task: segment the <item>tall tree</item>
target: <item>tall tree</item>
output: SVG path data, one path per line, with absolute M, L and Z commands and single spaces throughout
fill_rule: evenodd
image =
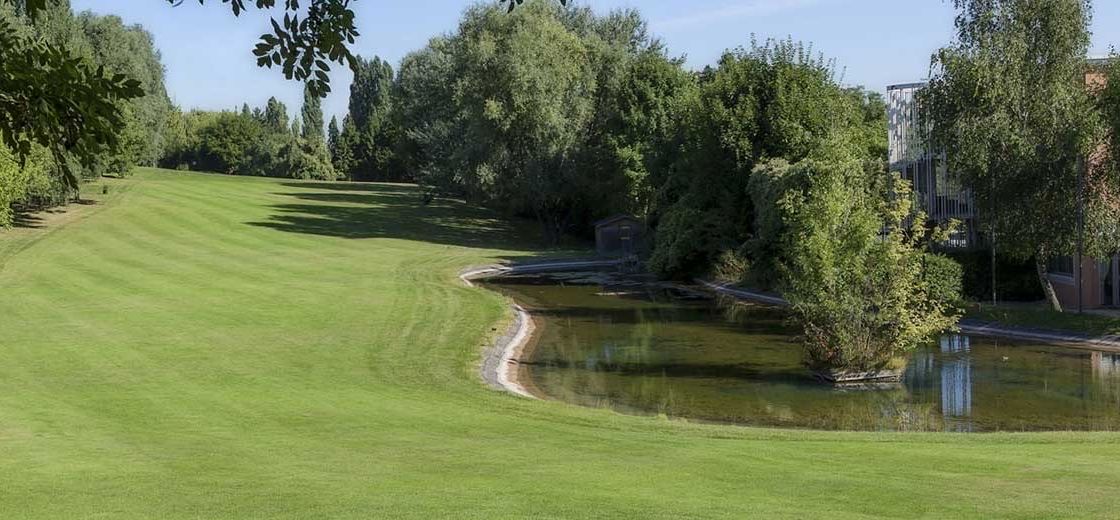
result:
M 393 112 L 396 126 L 401 130 L 397 146 L 397 157 L 407 176 L 420 184 L 430 193 L 463 194 L 462 177 L 455 174 L 462 171 L 456 157 L 464 156 L 453 152 L 471 145 L 472 141 L 464 138 L 464 118 L 457 117 L 459 108 L 453 98 L 457 38 L 438 37 L 430 40 L 425 48 L 406 55 L 402 62 L 394 88 L 396 102 Z
M 487 198 L 513 211 L 533 216 L 541 225 L 547 240 L 555 243 L 578 218 L 587 186 L 582 181 L 583 173 L 577 163 L 594 115 L 594 98 L 598 85 L 592 58 L 596 41 L 566 27 L 560 8 L 534 1 L 510 16 L 483 5 L 469 12 L 461 27 L 463 51 L 459 60 L 462 73 L 456 93 L 472 141 L 462 153 L 477 156 L 481 164 L 461 172 L 471 192 L 487 191 Z
M 124 74 L 139 81 L 146 94 L 138 98 L 117 103 L 125 116 L 125 123 L 121 129 L 122 147 L 115 153 L 101 153 L 95 174 L 127 174 L 135 165 L 152 166 L 165 154 L 167 123 L 172 104 L 164 86 L 164 69 L 151 34 L 139 26 L 126 26 L 118 16 L 99 16 L 86 12 L 77 15 L 76 20 L 89 43 L 91 58 L 94 63 L 114 73 Z
M 727 252 L 741 252 L 750 258 L 755 273 L 772 273 L 771 258 L 761 252 L 752 253 L 748 244 L 754 212 L 746 191 L 753 171 L 760 162 L 777 157 L 795 163 L 818 153 L 838 134 L 872 135 L 878 123 L 866 121 L 863 97 L 844 90 L 837 82 L 835 64 L 804 44 L 790 40 L 771 40 L 723 53 L 717 68 L 701 73 L 699 93 L 685 99 L 681 125 L 680 153 L 653 180 L 657 195 L 652 219 L 656 225 L 656 246 L 650 261 L 651 268 L 663 276 L 687 277 L 705 273 Z M 865 159 L 886 160 L 878 155 L 884 147 L 871 145 L 860 154 Z M 886 142 L 885 130 L 873 141 Z M 885 109 L 880 105 L 880 118 L 885 118 Z
M 312 92 L 310 88 L 305 88 L 303 104 L 301 112 L 302 116 L 302 137 L 310 142 L 319 143 L 323 143 L 323 114 L 321 106 L 321 99 Z
M 361 129 L 367 129 L 379 124 L 389 111 L 393 78 L 393 70 L 390 64 L 376 56 L 368 60 L 359 56 L 356 60 L 357 64 L 353 80 L 350 87 L 349 107 L 349 113 L 355 125 Z
M 267 102 L 263 117 L 263 122 L 266 130 L 273 133 L 284 133 L 289 132 L 289 124 L 286 106 L 274 97 L 270 97 Z
M 353 152 L 356 147 L 356 141 L 358 133 L 354 125 L 351 117 L 348 115 L 343 118 L 342 127 L 337 144 L 331 155 L 332 164 L 340 176 L 347 180 L 353 180 L 354 162 Z
M 1101 255 L 1120 246 L 1112 220 L 1101 206 L 1117 196 L 1116 181 L 1084 171 L 1084 160 L 1098 143 L 1099 124 L 1086 83 L 1086 56 L 1090 38 L 1091 3 L 1087 0 L 956 0 L 956 40 L 932 56 L 933 79 L 919 98 L 933 135 L 933 144 L 945 150 L 949 170 L 971 187 L 983 225 L 1003 253 L 1023 259 L 1034 257 L 1040 283 L 1053 309 L 1062 310 L 1046 272 L 1049 258 L 1076 253 L 1078 236 L 1083 236 L 1085 253 Z M 1079 200 L 1084 202 L 1084 233 L 1079 232 Z
M 352 125 L 343 125 L 342 140 L 348 146 L 351 159 L 348 163 L 347 177 L 357 180 L 393 180 L 390 163 L 394 152 L 394 140 L 391 116 L 393 79 L 393 69 L 388 63 L 375 56 L 371 59 L 357 58 L 354 77 L 350 90 L 348 117 Z
M 333 116 L 328 126 L 327 141 L 328 148 L 333 155 L 338 145 L 340 136 L 340 130 L 336 116 Z

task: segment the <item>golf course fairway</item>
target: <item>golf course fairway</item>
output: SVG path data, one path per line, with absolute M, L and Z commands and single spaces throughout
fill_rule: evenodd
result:
M 507 300 L 494 293 L 463 285 L 456 274 L 466 266 L 544 255 L 535 226 L 449 200 L 423 205 L 411 186 L 305 182 L 139 169 L 130 179 L 109 181 L 99 203 L 79 206 L 0 234 L 0 518 L 590 518 L 1012 518 L 1113 517 L 1120 515 L 1120 436 L 1109 433 L 987 434 L 852 433 L 758 429 L 634 416 L 512 396 L 483 386 L 478 371 L 481 351 L 512 319 Z

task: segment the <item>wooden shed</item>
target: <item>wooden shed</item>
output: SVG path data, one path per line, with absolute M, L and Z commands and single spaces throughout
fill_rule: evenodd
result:
M 595 231 L 597 252 L 600 256 L 617 257 L 624 257 L 638 254 L 643 239 L 644 227 L 639 219 L 630 215 L 618 215 L 595 222 Z

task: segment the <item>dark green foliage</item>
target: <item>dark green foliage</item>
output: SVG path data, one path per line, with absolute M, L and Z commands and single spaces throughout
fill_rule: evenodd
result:
M 669 169 L 680 145 L 679 121 L 682 109 L 696 93 L 695 78 L 682 68 L 680 60 L 668 58 L 659 41 L 648 39 L 644 22 L 635 11 L 614 12 L 600 22 L 604 40 L 617 42 L 605 48 L 600 58 L 596 106 L 580 168 L 590 172 L 599 188 L 590 194 L 601 196 L 602 200 L 591 201 L 592 207 L 624 211 L 643 216 L 649 215 L 653 208 L 655 191 L 659 181 L 658 173 Z
M 278 100 L 274 97 L 270 97 L 267 102 L 264 110 L 262 122 L 266 131 L 277 133 L 285 132 L 289 131 L 289 124 L 286 104 Z
M 292 139 L 285 144 L 285 148 L 281 151 L 281 156 L 284 160 L 279 169 L 286 177 L 299 179 L 332 180 L 336 179 L 336 173 L 331 163 L 329 152 L 321 142 L 309 141 L 302 139 Z
M 738 244 L 730 238 L 741 232 L 742 223 L 726 220 L 727 208 L 709 207 L 694 201 L 693 195 L 689 194 L 681 198 L 676 205 L 662 215 L 658 223 L 656 239 L 651 265 L 661 276 L 684 278 L 713 264 L 719 252 L 734 250 Z
M 929 298 L 935 301 L 944 302 L 949 306 L 955 308 L 960 308 L 963 304 L 962 298 L 963 294 L 963 270 L 962 265 L 949 256 L 935 253 L 924 253 L 921 258 L 921 279 L 920 288 L 926 292 Z
M 1102 142 L 1100 119 L 1086 84 L 1086 55 L 1090 42 L 1091 3 L 1087 0 L 1052 0 L 1044 2 L 973 0 L 953 0 L 958 10 L 956 40 L 933 55 L 935 74 L 921 98 L 935 144 L 946 152 L 949 169 L 971 187 L 984 229 L 995 234 L 999 252 L 1021 259 L 1037 259 L 1040 285 L 1056 311 L 1061 307 L 1045 272 L 1045 262 L 1053 255 L 1073 254 L 1077 250 L 1079 197 L 1085 201 L 1085 253 L 1093 256 L 1110 254 L 1120 246 L 1120 229 L 1115 225 L 1120 197 L 1120 177 L 1090 166 L 1082 186 L 1083 159 L 1093 153 Z
M 340 137 L 340 130 L 337 119 L 337 118 L 333 116 L 328 126 L 327 139 L 327 145 L 332 154 L 338 144 Z
M 394 87 L 395 109 L 393 113 L 394 123 L 400 130 L 396 147 L 397 157 L 407 175 L 423 185 L 428 192 L 440 191 L 461 194 L 464 188 L 457 179 L 453 168 L 449 167 L 455 159 L 452 151 L 464 149 L 467 143 L 462 142 L 465 122 L 456 116 L 456 104 L 448 102 L 452 98 L 454 57 L 451 39 L 439 37 L 431 39 L 425 48 L 406 55 L 402 62 Z
M 468 9 L 456 33 L 431 40 L 426 48 L 405 57 L 397 80 L 393 108 L 399 135 L 396 148 L 402 167 L 432 192 L 455 194 L 514 213 L 537 218 L 550 241 L 567 232 L 589 233 L 592 221 L 619 212 L 649 213 L 655 189 L 654 178 L 675 149 L 679 100 L 694 89 L 694 80 L 646 31 L 645 23 L 635 11 L 619 11 L 601 17 L 584 8 L 563 9 L 550 2 L 530 2 L 512 14 L 488 4 Z
M 1012 301 L 1033 302 L 1043 299 L 1044 295 L 1038 281 L 1033 258 L 1023 259 L 1013 258 L 1007 255 L 997 255 L 996 274 L 997 278 L 996 287 L 997 296 L 1002 301 Z M 964 251 L 949 250 L 941 253 L 952 258 L 962 266 L 962 291 L 965 297 L 977 301 L 990 301 L 992 288 L 991 255 L 990 248 Z
M 368 60 L 359 57 L 350 90 L 349 105 L 349 114 L 358 128 L 365 129 L 378 125 L 387 115 L 391 105 L 391 93 L 393 78 L 393 70 L 390 64 L 376 56 Z
M 67 189 L 77 190 L 80 173 L 74 170 L 71 156 L 80 165 L 93 165 L 101 153 L 118 149 L 122 143 L 120 128 L 126 124 L 126 116 L 121 109 L 121 102 L 142 96 L 144 92 L 140 81 L 124 74 L 110 72 L 70 53 L 62 41 L 42 37 L 8 6 L 0 5 L 0 127 L 0 138 L 22 163 L 31 153 L 34 144 L 47 148 L 55 160 Z
M 377 56 L 369 60 L 358 57 L 356 61 L 354 79 L 350 89 L 348 124 L 344 121 L 339 144 L 347 149 L 344 160 L 335 163 L 350 180 L 401 180 L 401 173 L 394 171 L 394 149 L 396 141 L 396 130 L 391 117 L 393 81 L 393 68 Z
M 508 4 L 508 11 L 511 12 L 518 6 L 522 5 L 524 2 L 524 0 L 501 0 L 501 4 L 502 3 Z M 560 0 L 561 5 L 567 5 L 567 0 Z
M 8 177 L 5 182 L 24 184 L 4 186 L 0 213 L 9 211 L 9 207 L 33 208 L 59 204 L 77 195 L 80 181 L 103 175 L 126 175 L 134 165 L 153 165 L 163 154 L 172 106 L 163 85 L 163 69 L 150 35 L 139 26 L 126 26 L 117 18 L 84 13 L 75 17 L 67 1 L 46 2 L 32 20 L 20 13 L 24 5 L 0 0 L 0 138 L 22 171 Z
M 305 89 L 303 105 L 301 110 L 302 118 L 302 136 L 304 140 L 323 143 L 323 114 L 321 106 L 321 99 L 313 94 L 310 89 Z
M 754 210 L 753 231 L 741 254 L 749 259 L 749 269 L 744 275 L 746 280 L 751 286 L 766 290 L 778 289 L 781 279 L 780 264 L 782 260 L 782 247 L 781 240 L 786 232 L 779 203 L 783 194 L 794 190 L 803 191 L 808 178 L 802 175 L 786 175 L 791 171 L 790 164 L 785 159 L 774 159 L 755 168 L 748 183 L 748 190 L 752 206 Z
M 194 167 L 203 171 L 214 171 L 233 174 L 246 169 L 246 158 L 250 156 L 249 151 L 253 150 L 252 158 L 260 156 L 262 148 L 268 146 L 262 138 L 264 133 L 262 126 L 253 120 L 231 112 L 223 112 L 218 114 L 215 122 L 198 130 L 199 147 Z
M 264 117 L 246 114 L 244 109 L 239 112 L 216 112 L 194 111 L 173 119 L 174 139 L 168 153 L 161 162 L 164 166 L 202 171 L 212 171 L 240 175 L 280 177 L 306 179 L 332 180 L 337 178 L 324 142 L 303 139 L 287 127 L 278 130 L 274 125 L 282 120 L 283 105 L 270 99 L 271 108 L 263 111 Z
M 834 66 L 805 45 L 788 41 L 772 41 L 725 53 L 716 69 L 701 73 L 700 93 L 683 109 L 680 152 L 659 180 L 654 221 L 657 225 L 655 248 L 649 266 L 664 277 L 686 277 L 708 272 L 716 258 L 728 250 L 739 251 L 750 237 L 754 213 L 747 187 L 753 168 L 763 160 L 778 158 L 796 162 L 837 145 L 865 160 L 885 161 L 886 137 L 886 110 L 880 98 L 859 91 L 842 89 L 835 80 Z M 705 220 L 693 221 L 699 209 Z
M 335 169 L 341 177 L 349 180 L 353 180 L 351 173 L 354 163 L 353 154 L 357 136 L 357 132 L 349 115 L 344 117 L 341 131 L 334 147 L 330 150 L 332 163 Z
M 103 153 L 98 157 L 93 173 L 97 175 L 126 175 L 135 165 L 154 166 L 163 155 L 166 144 L 167 120 L 172 106 L 164 85 L 164 72 L 151 35 L 139 26 L 127 26 L 116 16 L 97 16 L 84 12 L 76 18 L 89 43 L 92 61 L 108 71 L 125 74 L 139 81 L 147 95 L 117 103 L 124 116 L 124 126 L 120 128 L 121 146 L 115 153 Z

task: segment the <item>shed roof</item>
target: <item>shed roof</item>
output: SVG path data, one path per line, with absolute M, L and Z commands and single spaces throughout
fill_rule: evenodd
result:
M 608 225 L 613 224 L 620 221 L 627 220 L 635 222 L 640 222 L 638 218 L 632 215 L 626 214 L 620 214 L 605 218 L 594 223 L 594 225 L 596 228 Z

